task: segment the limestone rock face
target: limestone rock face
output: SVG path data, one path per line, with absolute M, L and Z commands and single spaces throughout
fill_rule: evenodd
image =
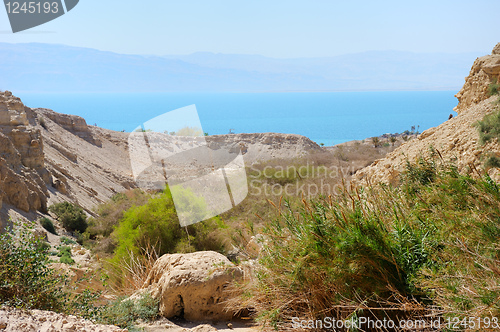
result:
M 10 91 L 0 93 L 0 208 L 5 202 L 23 211 L 39 210 L 45 212 L 47 208 L 47 189 L 46 184 L 50 181 L 49 176 L 44 164 L 43 142 L 40 131 L 30 124 L 31 112 L 22 103 L 19 98 L 13 96 Z
M 49 311 L 37 310 L 26 310 L 6 308 L 0 309 L 0 330 L 6 332 L 32 331 L 49 332 L 63 331 L 86 332 L 88 331 L 111 332 L 127 331 L 111 325 L 105 325 L 95 324 L 88 320 L 69 315 L 64 315 Z
M 459 103 L 454 110 L 459 114 L 468 108 L 488 98 L 489 98 L 488 87 L 494 80 L 500 81 L 500 43 L 498 43 L 493 50 L 492 54 L 481 57 L 476 59 L 467 78 L 466 76 L 465 83 L 460 91 L 455 95 L 459 101 Z
M 144 284 L 144 288 L 150 291 L 152 296 L 160 299 L 160 312 L 165 318 L 182 317 L 190 321 L 213 320 L 228 320 L 232 318 L 234 313 L 225 311 L 223 302 L 225 298 L 224 289 L 228 283 L 243 276 L 243 272 L 239 267 L 235 267 L 225 256 L 215 252 L 207 251 L 187 254 L 175 254 L 165 255 L 158 259 Z
M 90 143 L 99 147 L 102 147 L 102 142 L 92 134 L 85 120 L 81 116 L 72 115 L 57 113 L 51 110 L 45 109 L 37 109 L 38 113 L 42 115 L 47 117 L 59 125 L 66 130 L 81 138 Z

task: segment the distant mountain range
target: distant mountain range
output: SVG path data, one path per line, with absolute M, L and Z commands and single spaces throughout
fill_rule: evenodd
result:
M 0 43 L 0 90 L 8 89 L 17 92 L 173 92 L 183 91 L 196 92 L 333 91 L 400 90 L 457 90 L 461 87 L 473 61 L 480 53 L 445 54 L 441 53 L 417 53 L 394 51 L 373 51 L 329 57 L 311 58 L 279 59 L 255 55 L 244 55 L 201 53 L 161 56 L 127 55 L 84 48 L 39 43 L 19 44 Z

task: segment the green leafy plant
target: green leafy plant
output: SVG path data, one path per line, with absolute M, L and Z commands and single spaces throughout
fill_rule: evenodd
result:
M 120 298 L 114 301 L 106 307 L 102 314 L 101 321 L 107 324 L 112 324 L 120 327 L 129 329 L 133 328 L 135 322 L 139 320 L 148 321 L 155 319 L 159 313 L 159 300 L 151 297 L 150 293 L 146 292 L 134 299 L 126 298 Z
M 489 156 L 485 163 L 485 166 L 487 169 L 492 168 L 500 168 L 500 158 L 494 155 L 490 155 L 492 156 Z
M 494 138 L 500 138 L 500 110 L 497 110 L 491 114 L 486 115 L 482 120 L 477 122 L 477 126 L 479 130 L 481 144 L 484 144 Z
M 77 242 L 72 239 L 65 236 L 61 236 L 60 240 L 62 244 L 68 245 L 73 244 L 77 244 L 75 243 Z
M 35 308 L 48 310 L 61 311 L 64 309 L 64 303 L 61 303 L 59 299 L 64 293 L 63 289 L 61 285 L 64 279 L 49 268 L 49 260 L 47 254 L 47 250 L 41 246 L 41 240 L 33 235 L 33 225 L 23 225 L 19 223 L 15 223 L 16 229 L 8 229 L 4 234 L 0 235 L 0 300 L 3 305 L 28 309 Z
M 500 84 L 498 83 L 496 78 L 494 78 L 492 82 L 488 85 L 488 92 L 490 96 L 499 94 L 500 88 Z
M 22 223 L 17 221 L 0 236 L 0 305 L 8 306 L 17 308 L 49 310 L 64 313 L 77 315 L 89 318 L 97 317 L 99 309 L 94 303 L 99 294 L 86 289 L 79 293 L 72 293 L 68 276 L 52 268 L 47 246 L 43 240 L 36 236 L 34 231 L 35 223 Z
M 66 264 L 71 265 L 75 263 L 76 262 L 72 259 L 71 248 L 68 246 L 61 246 L 58 248 L 58 252 L 57 256 L 60 257 L 60 262 Z
M 75 231 L 84 232 L 88 226 L 87 221 L 87 217 L 85 213 L 82 208 L 68 202 L 64 202 L 55 204 L 49 207 L 49 210 L 55 214 L 60 222 L 62 223 L 63 227 L 69 231 Z
M 53 222 L 48 218 L 46 217 L 44 217 L 40 219 L 40 222 L 41 226 L 49 232 L 53 234 L 57 235 Z
M 119 279 L 120 271 L 125 275 L 129 273 L 122 267 L 130 263 L 133 256 L 145 256 L 147 248 L 151 248 L 160 256 L 167 253 L 186 252 L 191 252 L 199 250 L 214 250 L 220 252 L 224 250 L 224 239 L 220 234 L 225 227 L 219 219 L 210 219 L 184 228 L 180 226 L 170 191 L 169 189 L 152 197 L 143 206 L 133 206 L 126 211 L 111 236 L 116 242 L 116 247 L 110 260 L 112 274 Z M 176 192 L 183 200 L 187 204 L 185 208 L 201 215 L 205 214 L 204 202 L 189 191 Z

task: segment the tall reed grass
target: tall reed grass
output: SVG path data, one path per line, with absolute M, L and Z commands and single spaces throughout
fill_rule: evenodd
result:
M 315 320 L 330 317 L 355 320 L 364 317 L 398 320 L 416 318 L 427 320 L 451 317 L 498 317 L 500 313 L 500 245 L 500 187 L 488 176 L 477 173 L 476 177 L 460 174 L 453 165 L 441 159 L 438 151 L 433 150 L 430 155 L 408 163 L 397 188 L 379 184 L 368 188 L 355 187 L 345 188 L 338 197 L 324 197 L 311 201 L 303 200 L 301 207 L 292 206 L 285 200 L 276 205 L 278 218 L 266 223 L 258 267 L 255 276 L 239 286 L 239 298 L 232 305 L 253 309 L 260 321 L 281 329 L 290 326 L 293 317 Z

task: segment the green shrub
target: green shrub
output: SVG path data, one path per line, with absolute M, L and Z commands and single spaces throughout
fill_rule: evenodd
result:
M 500 138 L 500 110 L 498 110 L 493 113 L 486 115 L 482 120 L 477 122 L 478 130 L 479 128 L 480 142 L 482 145 L 494 138 Z
M 489 156 L 485 163 L 485 166 L 487 169 L 492 168 L 500 168 L 500 158 L 497 157 L 493 155 L 491 156 Z
M 212 219 L 197 223 L 184 228 L 180 225 L 169 189 L 150 198 L 146 204 L 141 206 L 134 206 L 124 212 L 123 217 L 111 235 L 117 244 L 113 256 L 110 261 L 113 266 L 121 269 L 123 265 L 129 263 L 131 254 L 138 256 L 144 256 L 147 250 L 151 249 L 160 256 L 167 253 L 190 252 L 201 250 L 212 250 L 222 252 L 224 248 L 224 241 L 219 233 L 225 228 L 224 224 L 217 219 Z M 189 192 L 184 192 L 185 200 L 194 213 L 205 213 L 200 199 Z
M 33 226 L 24 225 L 16 231 L 10 230 L 0 236 L 0 304 L 14 307 L 31 309 L 32 308 L 59 311 L 63 310 L 64 304 L 59 301 L 60 297 L 64 293 L 61 284 L 64 279 L 48 267 L 49 261 L 47 254 L 47 250 L 40 245 L 42 241 L 33 235 Z M 22 226 L 20 223 L 16 226 Z
M 87 216 L 81 207 L 76 206 L 68 202 L 53 204 L 49 209 L 49 210 L 56 214 L 57 218 L 62 224 L 64 228 L 71 232 L 76 231 L 83 232 L 87 229 L 88 225 L 86 220 Z
M 87 290 L 75 295 L 66 288 L 69 283 L 68 276 L 57 271 L 50 267 L 51 262 L 47 248 L 43 241 L 34 235 L 34 224 L 15 222 L 14 229 L 7 229 L 5 233 L 0 235 L 0 305 L 8 306 L 17 308 L 49 310 L 69 314 L 76 314 L 88 318 L 95 317 L 99 309 L 93 305 L 93 301 L 97 298 L 98 294 Z
M 63 255 L 67 255 L 71 256 L 71 248 L 68 246 L 61 246 L 58 248 L 59 254 L 58 252 L 58 257 L 62 257 Z
M 155 319 L 159 313 L 159 300 L 153 299 L 149 293 L 145 293 L 137 299 L 132 300 L 130 299 L 120 298 L 105 307 L 102 317 L 102 323 L 111 324 L 124 328 L 133 328 L 134 323 L 138 320 L 149 321 Z
M 75 243 L 77 242 L 72 239 L 65 236 L 61 236 L 60 240 L 62 244 L 70 245 L 71 244 L 77 244 Z
M 51 245 L 47 242 L 42 240 L 42 241 L 39 242 L 39 249 L 43 251 L 44 252 L 49 251 L 51 249 Z
M 493 82 L 489 84 L 488 88 L 488 92 L 490 96 L 499 94 L 500 88 L 500 84 L 498 83 L 496 78 L 492 81 Z
M 51 220 L 46 217 L 44 217 L 40 219 L 40 222 L 41 226 L 49 232 L 53 234 L 57 235 L 57 233 L 55 229 L 54 225 Z
M 75 263 L 76 262 L 72 259 L 71 248 L 68 246 L 60 246 L 58 249 L 58 251 L 57 256 L 60 257 L 60 262 L 66 264 L 71 265 Z
M 70 265 L 74 264 L 76 262 L 70 257 L 72 256 L 64 255 L 60 257 L 60 263 L 62 263 Z
M 123 217 L 123 212 L 134 206 L 144 205 L 150 197 L 150 195 L 138 189 L 134 189 L 123 193 L 118 193 L 112 196 L 111 200 L 100 205 L 96 210 L 98 217 L 89 219 L 89 226 L 87 230 L 89 240 L 95 240 L 99 237 L 108 238 Z

